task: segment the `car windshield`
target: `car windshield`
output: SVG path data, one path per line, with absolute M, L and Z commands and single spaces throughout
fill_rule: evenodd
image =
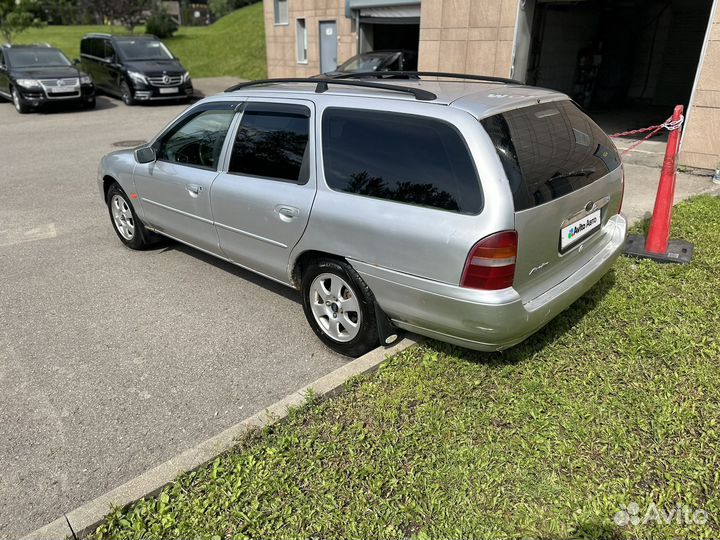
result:
M 373 54 L 363 54 L 353 57 L 338 67 L 338 71 L 351 72 L 356 72 L 375 71 L 384 66 L 390 59 L 391 55 L 385 54 L 381 55 Z
M 121 40 L 116 43 L 123 57 L 127 60 L 168 60 L 173 59 L 172 55 L 162 42 L 144 39 L 142 40 Z
M 10 65 L 16 68 L 41 67 L 63 67 L 72 65 L 69 59 L 62 53 L 58 50 L 52 49 L 32 48 L 34 49 L 24 49 L 6 50 Z

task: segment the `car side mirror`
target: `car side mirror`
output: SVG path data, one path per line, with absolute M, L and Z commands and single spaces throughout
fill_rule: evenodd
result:
M 81 64 L 80 59 L 76 58 L 73 60 L 73 64 L 76 66 L 79 66 Z
M 145 146 L 147 147 L 142 147 L 135 150 L 135 158 L 137 162 L 141 164 L 150 163 L 156 161 L 156 154 L 155 149 L 149 146 Z

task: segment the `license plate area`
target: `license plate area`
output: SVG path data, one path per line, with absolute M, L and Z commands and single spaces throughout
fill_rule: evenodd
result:
M 159 90 L 160 94 L 175 94 L 179 92 L 179 89 L 176 87 L 172 87 L 168 88 L 160 88 Z
M 57 87 L 48 87 L 47 89 L 49 93 L 56 94 L 68 94 L 77 92 L 79 88 L 72 86 L 59 86 Z
M 570 223 L 561 229 L 560 234 L 560 253 L 565 253 L 583 240 L 591 235 L 600 229 L 602 220 L 601 208 L 591 213 Z

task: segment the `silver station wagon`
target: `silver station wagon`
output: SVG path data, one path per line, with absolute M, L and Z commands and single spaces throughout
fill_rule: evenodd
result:
M 391 343 L 402 329 L 476 350 L 498 351 L 523 341 L 579 298 L 608 271 L 623 247 L 628 226 L 620 211 L 625 183 L 620 159 L 612 142 L 566 95 L 498 78 L 430 73 L 383 74 L 381 80 L 365 74 L 333 79 L 282 79 L 243 83 L 189 107 L 145 147 L 108 154 L 100 164 L 98 182 L 118 238 L 131 249 L 143 249 L 164 235 L 299 290 L 308 323 L 323 343 L 343 355 L 359 356 L 381 343 Z

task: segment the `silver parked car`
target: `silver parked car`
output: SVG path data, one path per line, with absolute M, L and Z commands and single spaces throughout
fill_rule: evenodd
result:
M 300 290 L 306 318 L 317 335 L 330 349 L 354 357 L 393 339 L 399 328 L 473 349 L 488 351 L 505 349 L 527 338 L 572 304 L 607 272 L 623 247 L 628 224 L 620 213 L 624 183 L 620 158 L 610 139 L 564 94 L 491 78 L 454 76 L 462 80 L 443 80 L 421 73 L 400 81 L 289 79 L 244 83 L 192 105 L 145 147 L 107 154 L 99 166 L 98 183 L 117 235 L 126 246 L 140 250 L 164 235 Z

